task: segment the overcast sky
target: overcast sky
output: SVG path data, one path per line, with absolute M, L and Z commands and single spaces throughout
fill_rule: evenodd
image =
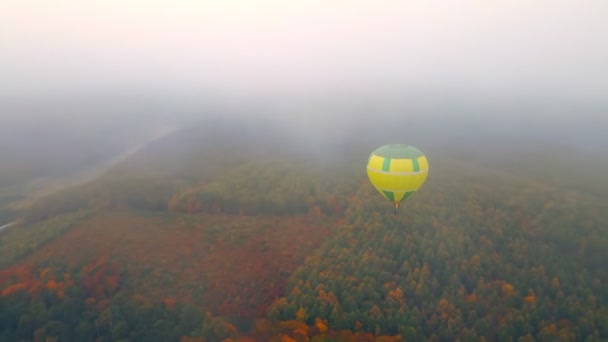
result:
M 464 98 L 492 99 L 541 98 L 553 103 L 577 103 L 606 108 L 608 100 L 608 0 L 512 0 L 508 1 L 470 0 L 344 1 L 290 0 L 280 1 L 90 0 L 1 0 L 0 8 L 0 94 L 27 96 L 120 93 L 182 95 L 196 98 L 213 95 L 235 100 L 331 102 L 335 98 L 352 99 L 362 95 L 393 100 L 409 96 L 432 96 L 438 92 Z
M 114 150 L 119 143 L 166 125 L 190 126 L 218 112 L 254 116 L 255 123 L 261 114 L 286 124 L 283 128 L 310 148 L 320 150 L 327 138 L 348 143 L 367 139 L 379 143 L 404 142 L 428 150 L 428 146 L 440 144 L 464 151 L 474 147 L 540 142 L 554 148 L 577 146 L 598 153 L 606 153 L 608 122 L 608 0 L 391 0 L 240 0 L 0 0 L 0 159 L 8 164 L 5 157 L 29 155 L 46 163 L 69 163 L 62 156 L 84 157 Z

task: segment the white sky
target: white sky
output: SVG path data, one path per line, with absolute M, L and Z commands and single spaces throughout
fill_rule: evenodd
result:
M 424 93 L 427 89 L 450 89 L 472 93 L 514 95 L 541 93 L 550 97 L 608 104 L 608 0 L 522 0 L 500 1 L 484 0 L 334 1 L 300 0 L 268 1 L 205 0 L 142 1 L 119 0 L 93 1 L 1 0 L 0 5 L 0 95 L 70 94 L 80 92 L 161 92 L 192 95 L 213 92 L 236 97 L 280 95 L 326 96 L 333 93 L 345 95 L 361 93 L 380 94 Z

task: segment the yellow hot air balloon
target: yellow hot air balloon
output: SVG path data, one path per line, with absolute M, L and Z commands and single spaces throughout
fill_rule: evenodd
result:
M 387 199 L 393 202 L 396 214 L 400 202 L 409 198 L 424 184 L 428 175 L 429 167 L 428 161 L 423 153 L 413 146 L 401 144 L 392 144 L 383 146 L 375 150 L 369 157 L 367 165 L 367 174 L 370 181 L 375 188 Z

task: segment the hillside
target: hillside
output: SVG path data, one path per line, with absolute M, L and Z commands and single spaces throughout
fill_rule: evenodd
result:
M 424 188 L 403 205 L 400 216 L 393 216 L 391 206 L 368 184 L 363 166 L 378 137 L 361 142 L 308 145 L 285 129 L 265 122 L 221 120 L 185 129 L 148 146 L 95 181 L 48 196 L 20 214 L 24 221 L 0 234 L 0 340 L 29 340 L 172 341 L 219 341 L 227 338 L 244 341 L 419 341 L 485 340 L 598 341 L 608 338 L 608 271 L 603 261 L 608 259 L 608 205 L 602 183 L 588 184 L 606 172 L 601 164 L 584 177 L 563 185 L 569 174 L 549 170 L 533 153 L 509 154 L 500 163 L 482 153 L 452 154 L 438 145 L 420 148 L 428 154 L 432 169 Z M 583 160 L 560 160 L 560 167 L 581 167 Z

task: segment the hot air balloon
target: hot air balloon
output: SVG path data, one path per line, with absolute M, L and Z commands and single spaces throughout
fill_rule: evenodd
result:
M 425 182 L 428 175 L 429 167 L 428 161 L 423 153 L 413 146 L 402 144 L 393 144 L 383 146 L 373 151 L 369 157 L 367 164 L 367 174 L 371 183 L 383 196 L 394 204 L 396 214 L 400 203 L 413 195 Z

